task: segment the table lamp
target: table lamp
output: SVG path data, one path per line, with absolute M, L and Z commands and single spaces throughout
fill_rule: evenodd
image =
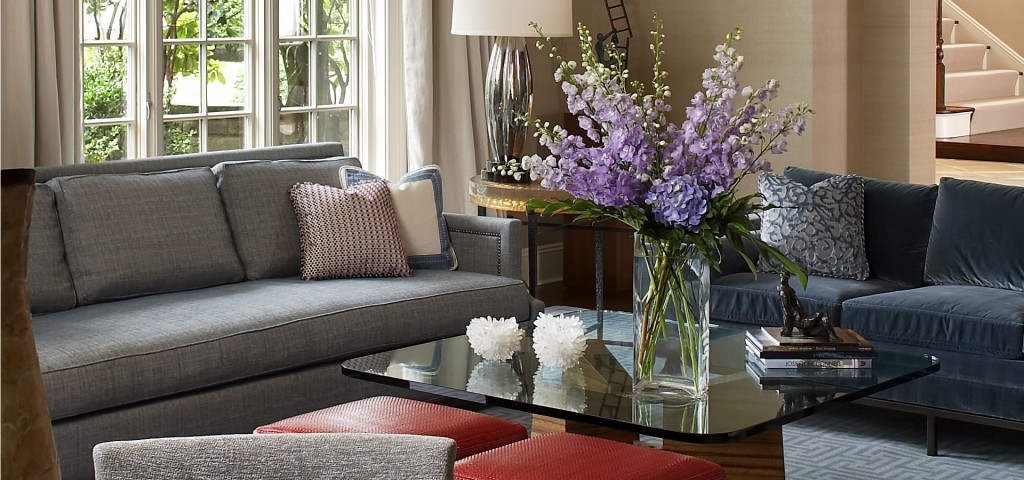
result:
M 531 113 L 533 92 L 532 75 L 525 37 L 539 37 L 530 23 L 535 22 L 540 26 L 545 36 L 554 37 L 572 36 L 572 0 L 454 0 L 452 19 L 452 35 L 497 36 L 491 52 L 484 86 L 485 106 L 489 147 L 491 156 L 480 175 L 486 180 L 505 182 L 529 182 L 529 173 L 514 174 L 522 156 L 527 127 L 526 117 Z

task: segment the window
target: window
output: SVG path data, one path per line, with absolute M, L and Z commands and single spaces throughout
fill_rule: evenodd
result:
M 80 11 L 82 31 L 81 50 L 83 150 L 85 161 L 94 162 L 166 154 L 177 154 L 318 141 L 341 141 L 349 152 L 357 152 L 359 108 L 356 71 L 358 47 L 356 1 L 339 0 L 82 0 Z
M 162 0 L 162 40 L 160 61 L 162 66 L 162 154 L 175 154 L 243 148 L 253 144 L 250 137 L 254 103 L 250 84 L 253 46 L 250 7 L 245 0 Z
M 139 127 L 135 119 L 136 82 L 130 72 L 134 71 L 138 56 L 135 34 L 135 12 L 129 3 L 109 0 L 85 0 L 81 6 L 82 38 L 80 52 L 82 69 L 83 101 L 83 149 L 85 161 L 92 162 L 130 158 L 134 150 Z
M 351 134 L 356 96 L 352 82 L 356 39 L 353 34 L 352 13 L 347 0 L 279 0 L 279 67 L 280 109 L 278 143 L 289 144 L 338 139 L 348 146 L 355 136 Z

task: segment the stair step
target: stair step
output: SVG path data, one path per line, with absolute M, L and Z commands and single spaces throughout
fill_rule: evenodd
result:
M 950 73 L 985 69 L 985 60 L 988 47 L 982 44 L 963 43 L 965 44 L 953 44 L 944 46 L 943 50 L 944 54 L 943 63 L 946 68 L 946 72 Z
M 1024 128 L 1024 97 L 1016 96 L 997 98 L 968 102 L 960 102 L 957 106 L 972 107 L 976 109 L 971 121 L 971 135 L 1011 129 Z
M 956 21 L 950 18 L 942 18 L 942 38 L 945 45 L 951 44 L 955 43 L 954 34 L 954 28 Z
M 981 70 L 963 72 L 947 73 L 945 77 L 945 96 L 947 104 L 954 105 L 964 102 L 991 98 L 1015 96 L 1017 83 L 1020 73 L 1013 70 Z

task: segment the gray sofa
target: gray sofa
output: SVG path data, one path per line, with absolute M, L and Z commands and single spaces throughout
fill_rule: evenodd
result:
M 35 338 L 64 479 L 92 477 L 92 447 L 104 441 L 172 436 L 247 433 L 260 424 L 370 395 L 396 392 L 342 375 L 341 359 L 460 333 L 471 317 L 488 315 L 529 319 L 543 306 L 530 296 L 521 279 L 521 226 L 518 220 L 444 214 L 458 263 L 458 270 L 414 270 L 412 277 L 304 281 L 299 278 L 298 228 L 287 192 L 294 183 L 304 181 L 339 186 L 338 167 L 360 163 L 345 155 L 340 144 L 312 144 L 38 169 L 30 236 L 29 289 Z
M 1024 345 L 1024 188 L 945 178 L 937 185 L 922 185 L 866 179 L 865 186 L 865 241 L 872 276 L 864 281 L 811 276 L 804 292 L 797 288 L 802 304 L 810 311 L 827 311 L 843 327 L 854 329 L 879 346 L 935 356 L 940 360 L 940 372 L 880 393 L 876 397 L 916 407 L 938 416 L 962 417 L 1009 426 L 1024 427 Z M 765 325 L 781 325 L 782 318 L 776 292 L 779 276 L 770 274 L 752 275 L 734 251 L 711 283 L 711 315 L 715 319 Z M 810 186 L 835 174 L 791 167 L 784 174 L 799 183 Z

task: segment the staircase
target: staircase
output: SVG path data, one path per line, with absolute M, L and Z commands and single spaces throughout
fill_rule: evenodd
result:
M 957 29 L 962 27 L 952 18 L 942 18 L 942 31 L 945 72 L 945 105 L 970 108 L 975 111 L 970 118 L 969 131 L 936 136 L 978 135 L 993 132 L 1024 128 L 1024 98 L 1021 94 L 1022 73 L 1017 70 L 988 68 L 989 46 L 981 43 L 957 43 Z

